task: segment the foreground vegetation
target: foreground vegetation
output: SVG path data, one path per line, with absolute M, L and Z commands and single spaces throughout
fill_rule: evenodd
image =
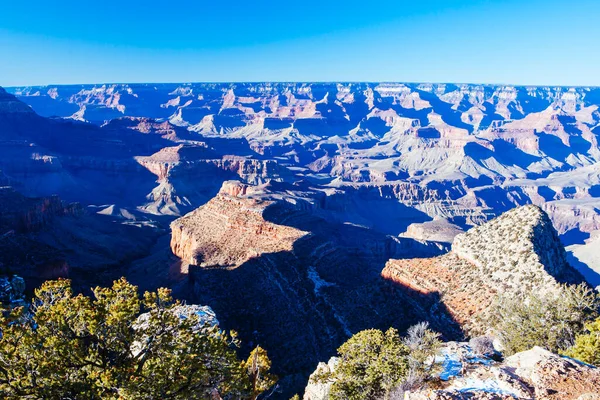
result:
M 31 305 L 5 310 L 0 315 L 0 394 L 2 398 L 13 399 L 63 398 L 78 399 L 256 399 L 275 385 L 277 378 L 269 373 L 271 363 L 264 348 L 256 347 L 245 362 L 237 358 L 236 347 L 240 344 L 233 333 L 224 332 L 216 325 L 194 313 L 181 314 L 182 304 L 173 300 L 168 289 L 147 292 L 140 298 L 136 287 L 121 278 L 109 288 L 94 288 L 92 296 L 74 295 L 68 280 L 48 281 L 36 290 Z M 339 360 L 336 369 L 316 376 L 317 382 L 332 383 L 330 398 L 354 400 L 402 398 L 404 391 L 420 388 L 435 376 L 435 357 L 441 346 L 440 335 L 422 323 L 409 328 L 403 338 L 393 327 L 385 332 L 374 329 L 358 332 L 338 349 Z M 563 287 L 560 295 L 542 296 L 534 292 L 523 298 L 499 298 L 485 318 L 486 326 L 502 343 L 504 356 L 539 346 L 600 367 L 600 295 L 585 285 Z M 489 355 L 495 352 L 491 337 L 482 336 L 471 340 L 470 345 L 475 354 Z
M 489 327 L 499 338 L 504 348 L 505 356 L 530 349 L 534 346 L 539 346 L 556 353 L 564 353 L 588 363 L 599 364 L 588 352 L 596 353 L 600 358 L 598 343 L 599 339 L 596 335 L 598 331 L 598 320 L 600 308 L 600 295 L 585 284 L 579 285 L 564 285 L 560 293 L 555 295 L 551 294 L 543 295 L 536 293 L 530 293 L 524 298 L 518 297 L 500 296 L 496 302 L 491 308 L 490 312 L 483 325 Z M 595 346 L 596 350 L 589 350 Z
M 404 338 L 400 337 L 396 329 L 391 328 L 385 332 L 375 329 L 371 329 L 359 332 L 353 336 L 338 349 L 339 361 L 334 372 L 322 373 L 315 378 L 318 383 L 333 382 L 331 390 L 331 397 L 337 400 L 388 399 L 401 397 L 404 390 L 413 389 L 430 377 L 434 365 L 433 358 L 441 346 L 438 333 L 431 331 L 425 322 L 411 327 Z
M 564 285 L 559 295 L 542 296 L 536 293 L 532 293 L 523 298 L 501 296 L 480 323 L 501 342 L 504 355 L 510 355 L 539 346 L 556 353 L 560 353 L 590 364 L 600 366 L 600 295 L 586 285 L 569 286 Z M 339 360 L 333 372 L 319 372 L 315 378 L 316 383 L 332 383 L 330 397 L 335 400 L 403 399 L 404 391 L 419 388 L 434 378 L 435 367 L 434 358 L 442 344 L 437 333 L 430 330 L 424 322 L 410 328 L 403 338 L 392 327 L 386 333 L 375 329 L 365 330 L 354 335 L 338 349 Z M 496 352 L 490 336 L 475 336 L 469 343 L 473 353 L 479 356 L 493 356 Z
M 155 292 L 146 292 L 140 299 L 136 287 L 122 279 L 114 282 L 111 288 L 94 288 L 92 297 L 74 294 L 68 280 L 48 281 L 35 291 L 35 296 L 30 307 L 20 307 L 4 313 L 0 320 L 0 392 L 3 398 L 33 399 L 46 398 L 93 399 L 209 399 L 221 397 L 225 399 L 254 399 L 274 384 L 276 378 L 268 373 L 270 363 L 265 350 L 259 347 L 254 350 L 246 362 L 237 359 L 235 348 L 238 343 L 235 337 L 208 323 L 202 324 L 197 314 L 181 316 L 174 309 L 182 305 L 172 300 L 169 289 L 159 289 Z

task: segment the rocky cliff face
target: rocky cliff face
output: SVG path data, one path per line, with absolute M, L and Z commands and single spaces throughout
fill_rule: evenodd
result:
M 0 215 L 0 230 L 4 234 L 12 230 L 21 233 L 28 233 L 40 230 L 46 226 L 54 218 L 60 216 L 79 216 L 83 214 L 84 210 L 81 205 L 76 203 L 68 204 L 63 203 L 58 196 L 54 196 L 43 198 L 28 198 L 20 194 L 10 187 L 0 187 L 0 207 L 3 211 Z
M 263 214 L 266 208 L 273 203 L 249 198 L 242 198 L 221 192 L 205 205 L 177 220 L 171 224 L 172 235 L 171 246 L 173 253 L 180 257 L 186 263 L 202 267 L 219 266 L 239 266 L 254 257 L 258 257 L 266 253 L 273 253 L 291 251 L 295 241 L 309 233 L 294 228 L 276 224 L 265 220 Z
M 22 195 L 9 187 L 0 188 L 0 272 L 6 274 L 18 274 L 26 279 L 28 288 L 32 290 L 45 280 L 60 277 L 70 277 L 75 279 L 75 286 L 87 285 L 92 275 L 95 284 L 120 276 L 122 272 L 110 270 L 130 259 L 146 254 L 159 232 L 154 228 L 143 229 L 139 227 L 123 225 L 111 218 L 95 214 L 90 212 L 77 203 L 66 204 L 57 196 L 38 198 L 30 198 Z
M 599 398 L 600 388 L 600 370 L 591 366 L 566 358 L 557 355 L 535 346 L 533 349 L 516 354 L 499 363 L 486 360 L 477 364 L 470 364 L 468 358 L 464 361 L 467 365 L 463 373 L 446 380 L 444 389 L 426 390 L 409 393 L 404 397 L 408 400 L 419 400 L 432 399 L 436 400 L 483 399 L 501 399 L 594 400 Z M 446 357 L 453 354 L 447 352 Z
M 157 186 L 145 197 L 150 201 L 142 206 L 146 211 L 156 214 L 181 215 L 190 210 L 196 205 L 205 203 L 212 198 L 224 180 L 238 178 L 249 184 L 259 185 L 272 181 L 282 181 L 293 174 L 273 160 L 260 160 L 237 156 L 221 155 L 213 148 L 209 147 L 206 143 L 197 142 L 194 144 L 181 144 L 177 146 L 164 148 L 152 155 L 136 157 L 138 163 L 157 176 Z
M 459 322 L 468 328 L 472 326 L 475 317 L 485 312 L 497 294 L 501 293 L 519 296 L 533 291 L 553 295 L 559 290 L 558 282 L 567 282 L 574 283 L 583 280 L 579 273 L 567 263 L 565 251 L 546 213 L 536 206 L 525 206 L 510 211 L 491 221 L 455 237 L 451 252 L 441 257 L 426 259 L 390 260 L 382 272 L 384 278 L 423 293 L 438 292 L 445 293 L 443 302 Z
M 412 322 L 427 318 L 450 338 L 460 334 L 460 329 L 439 306 L 437 295 L 424 296 L 389 284 L 379 276 L 388 257 L 409 254 L 439 254 L 441 249 L 407 239 L 390 237 L 359 226 L 336 222 L 336 217 L 323 207 L 325 194 L 303 186 L 288 186 L 284 191 L 281 184 L 272 183 L 260 186 L 252 186 L 242 183 L 226 182 L 218 195 L 203 206 L 172 223 L 171 250 L 183 260 L 194 288 L 194 301 L 209 305 L 216 311 L 224 327 L 236 329 L 247 347 L 259 344 L 268 350 L 277 371 L 288 379 L 283 387 L 298 389 L 318 360 L 329 356 L 353 333 L 371 326 L 387 327 L 391 325 L 404 329 Z

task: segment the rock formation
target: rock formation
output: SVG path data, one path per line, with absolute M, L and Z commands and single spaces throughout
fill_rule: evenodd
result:
M 436 400 L 487 399 L 520 399 L 569 400 L 592 400 L 600 398 L 600 369 L 567 358 L 558 356 L 539 347 L 535 347 L 530 350 L 515 354 L 501 363 L 487 362 L 469 365 L 465 373 L 447 380 L 444 389 L 418 391 L 404 396 L 408 400 L 419 400 L 432 399 Z
M 284 185 L 276 183 L 254 186 L 233 182 L 226 182 L 217 196 L 200 208 L 172 222 L 171 250 L 184 262 L 194 289 L 193 301 L 211 306 L 218 315 L 223 327 L 237 329 L 246 348 L 259 344 L 268 350 L 277 372 L 300 383 L 285 383 L 284 387 L 298 389 L 318 360 L 331 355 L 352 334 L 365 328 L 395 326 L 404 330 L 412 323 L 427 319 L 450 338 L 460 336 L 460 330 L 440 305 L 437 295 L 424 296 L 391 285 L 381 278 L 380 272 L 389 257 L 409 254 L 439 254 L 440 250 L 408 239 L 400 239 L 384 235 L 362 227 L 338 222 L 323 205 L 327 204 L 327 195 L 309 187 Z
M 103 126 L 97 130 L 80 123 L 67 125 L 55 118 L 49 126 L 26 106 L 4 92 L 4 112 L 20 116 L 20 120 L 35 120 L 35 131 L 63 131 L 62 141 L 70 146 L 57 146 L 43 140 L 34 140 L 37 156 L 14 159 L 14 142 L 11 159 L 0 166 L 19 181 L 25 169 L 45 176 L 29 195 L 45 195 L 58 186 L 63 192 L 80 190 L 82 182 L 74 177 L 82 168 L 99 170 L 90 186 L 103 186 L 97 176 L 115 173 L 107 167 L 127 153 L 127 159 L 118 161 L 120 176 L 128 170 L 126 182 L 136 184 L 119 187 L 131 204 L 157 214 L 180 215 L 210 200 L 222 182 L 235 176 L 225 176 L 219 183 L 195 179 L 203 168 L 187 170 L 179 183 L 152 178 L 136 168 L 130 157 L 150 157 L 168 146 L 207 146 L 218 150 L 218 154 L 271 159 L 273 163 L 289 165 L 295 173 L 265 177 L 293 181 L 308 177 L 339 188 L 366 183 L 385 192 L 388 185 L 410 185 L 414 187 L 386 200 L 413 204 L 431 218 L 442 217 L 463 228 L 479 224 L 516 206 L 533 203 L 546 209 L 566 244 L 581 244 L 583 237 L 600 228 L 598 205 L 599 170 L 598 125 L 600 121 L 598 88 L 529 87 L 435 84 L 374 84 L 260 83 L 256 84 L 128 84 L 10 88 L 10 92 L 45 116 L 77 117 Z M 82 143 L 94 143 L 100 149 L 111 148 L 111 160 L 80 160 Z M 66 148 L 78 148 L 78 157 L 65 160 L 61 156 Z M 265 178 L 263 172 L 250 172 L 249 184 Z M 224 160 L 219 168 L 231 169 Z
M 66 204 L 56 196 L 37 198 L 27 198 L 9 187 L 0 188 L 0 273 L 21 275 L 27 282 L 27 287 L 32 290 L 45 280 L 60 277 L 75 277 L 77 287 L 90 284 L 89 275 L 93 276 L 95 285 L 117 277 L 123 271 L 111 271 L 114 267 L 146 253 L 158 234 L 158 230 L 152 227 L 142 229 L 131 225 L 115 223 L 113 219 L 90 212 L 77 203 Z
M 501 362 L 495 361 L 485 356 L 475 355 L 470 347 L 465 343 L 448 342 L 444 345 L 436 359 L 437 372 L 432 385 L 436 388 L 411 389 L 403 393 L 404 400 L 593 400 L 600 398 L 600 369 L 547 351 L 539 347 L 513 355 Z M 303 400 L 328 400 L 332 383 L 318 383 L 311 379 L 305 389 Z M 335 370 L 336 358 L 332 358 L 327 364 L 321 362 L 311 377 L 315 377 L 318 372 L 327 372 Z
M 436 258 L 399 260 L 390 260 L 382 272 L 384 278 L 425 294 L 433 292 L 444 293 L 443 301 L 457 321 L 470 328 L 476 316 L 482 314 L 490 306 L 496 295 L 500 293 L 518 296 L 532 292 L 550 295 L 556 294 L 559 289 L 559 282 L 573 283 L 582 281 L 582 276 L 567 263 L 565 251 L 551 222 L 546 213 L 537 206 L 524 206 L 507 212 L 499 217 L 455 237 L 450 253 Z

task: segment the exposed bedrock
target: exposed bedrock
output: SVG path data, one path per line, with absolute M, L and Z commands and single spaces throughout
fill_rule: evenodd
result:
M 537 206 L 530 205 L 511 210 L 487 223 L 483 224 L 455 237 L 450 253 L 434 258 L 420 258 L 400 260 L 390 260 L 382 272 L 383 278 L 422 293 L 445 292 L 444 303 L 456 320 L 468 329 L 480 330 L 478 317 L 484 314 L 498 294 L 522 296 L 532 292 L 545 295 L 558 294 L 560 290 L 559 282 L 580 283 L 584 278 L 567 262 L 565 250 L 547 214 Z
M 389 283 L 380 277 L 380 273 L 389 258 L 417 254 L 422 256 L 441 253 L 439 247 L 407 239 L 394 238 L 359 226 L 323 219 L 324 212 L 318 201 L 311 207 L 310 198 L 302 200 L 301 193 L 289 194 L 282 199 L 279 190 L 273 194 L 262 188 L 227 182 L 219 194 L 206 204 L 172 223 L 171 250 L 187 264 L 196 299 L 214 309 L 225 327 L 239 331 L 246 349 L 257 344 L 267 348 L 277 371 L 292 380 L 294 376 L 306 378 L 318 360 L 328 357 L 353 333 L 366 328 L 395 326 L 403 330 L 413 323 L 426 319 L 449 337 L 461 336 L 461 332 L 440 303 L 438 294 L 434 293 L 425 296 Z

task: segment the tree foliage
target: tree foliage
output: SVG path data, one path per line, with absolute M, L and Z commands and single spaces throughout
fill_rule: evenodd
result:
M 594 321 L 585 325 L 585 332 L 576 337 L 574 345 L 565 352 L 565 355 L 569 356 L 590 364 L 595 365 L 600 367 L 600 318 L 598 318 Z
M 251 353 L 247 360 L 244 362 L 243 366 L 247 372 L 250 381 L 251 389 L 251 398 L 252 400 L 256 399 L 259 395 L 267 390 L 275 384 L 277 380 L 277 377 L 269 373 L 271 366 L 271 362 L 267 355 L 267 352 L 258 345 Z
M 333 381 L 331 395 L 333 399 L 362 400 L 382 397 L 387 399 L 393 389 L 400 384 L 409 371 L 409 350 L 398 334 L 397 330 L 391 328 L 386 332 L 374 329 L 365 330 L 354 335 L 338 349 L 340 360 L 332 374 L 317 377 L 318 382 Z
M 34 399 L 43 398 L 98 399 L 208 399 L 218 395 L 224 398 L 255 398 L 255 392 L 265 389 L 266 381 L 255 387 L 253 392 L 248 371 L 238 359 L 235 352 L 236 338 L 208 324 L 202 325 L 196 314 L 182 318 L 173 310 L 181 304 L 172 300 L 169 289 L 159 289 L 155 292 L 146 292 L 142 298 L 138 297 L 137 288 L 122 278 L 114 282 L 111 288 L 94 288 L 92 297 L 74 295 L 68 280 L 47 281 L 36 291 L 30 309 L 18 308 L 0 319 L 0 392 L 4 398 Z M 264 373 L 270 365 L 264 351 L 259 354 Z
M 499 298 L 492 308 L 487 322 L 492 326 L 500 337 L 505 350 L 508 355 L 527 350 L 535 346 L 539 346 L 555 352 L 567 349 L 574 343 L 576 335 L 583 330 L 585 323 L 593 319 L 598 315 L 599 299 L 598 295 L 586 285 L 563 285 L 559 295 L 532 293 L 525 298 L 504 296 Z

